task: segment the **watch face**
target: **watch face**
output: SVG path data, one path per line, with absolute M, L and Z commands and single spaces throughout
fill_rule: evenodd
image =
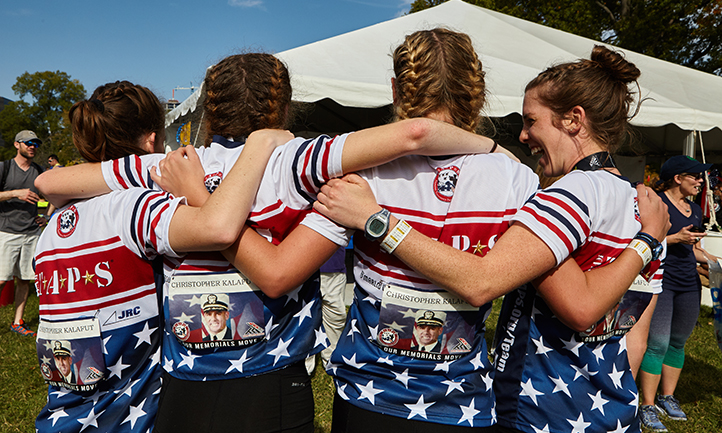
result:
M 375 219 L 370 222 L 368 229 L 369 233 L 375 236 L 380 235 L 383 231 L 385 227 L 385 225 L 382 220 L 377 219 Z

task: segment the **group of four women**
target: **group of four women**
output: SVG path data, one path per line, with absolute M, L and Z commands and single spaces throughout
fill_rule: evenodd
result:
M 633 99 L 628 86 L 640 72 L 615 52 L 596 46 L 590 59 L 549 67 L 526 87 L 521 138 L 537 154 L 547 177 L 570 173 L 547 190 L 537 191 L 538 179 L 531 170 L 507 157 L 494 141 L 474 133 L 486 100 L 484 72 L 468 36 L 444 28 L 413 33 L 393 52 L 395 123 L 335 137 L 295 138 L 277 129 L 284 127 L 292 94 L 288 72 L 280 61 L 267 53 L 230 56 L 209 70 L 204 85 L 205 148 L 184 148 L 165 159 L 158 152 L 163 136 L 163 110 L 154 95 L 143 87 L 120 81 L 101 87 L 70 111 L 74 142 L 89 164 L 49 172 L 38 179 L 38 187 L 52 203 L 64 204 L 39 241 L 36 269 L 41 319 L 38 341 L 39 363 L 50 384 L 48 402 L 35 423 L 39 430 L 82 431 L 90 426 L 108 430 L 205 431 L 221 427 L 239 431 L 313 431 L 313 396 L 303 360 L 328 344 L 321 322 L 318 268 L 358 230 L 354 239 L 356 292 L 345 329 L 327 367 L 336 384 L 332 431 L 451 431 L 475 428 L 547 431 L 636 429 L 636 388 L 626 359 L 624 334 L 644 310 L 658 281 L 658 241 L 666 232 L 666 212 L 656 195 L 621 178 L 608 153 L 623 139 Z M 505 294 L 493 365 L 488 360 L 484 331 L 491 300 Z M 71 356 L 76 379 L 67 381 L 55 375 L 61 356 Z

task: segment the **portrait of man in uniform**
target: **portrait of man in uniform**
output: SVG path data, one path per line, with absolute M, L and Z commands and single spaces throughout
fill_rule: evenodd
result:
M 401 339 L 394 347 L 400 349 L 405 349 L 423 352 L 436 353 L 446 353 L 441 342 L 441 337 L 446 318 L 446 312 L 427 310 L 419 310 L 416 315 L 414 325 L 413 334 L 413 338 L 409 338 Z
M 225 294 L 209 294 L 202 296 L 205 298 L 202 304 L 202 320 L 205 328 L 208 334 L 203 336 L 203 341 L 232 340 L 232 331 L 227 325 L 229 317 L 229 297 Z
M 77 375 L 73 365 L 72 356 L 72 349 L 70 341 L 58 340 L 52 341 L 52 348 L 55 365 L 57 369 L 52 380 L 65 382 L 71 384 L 78 384 Z

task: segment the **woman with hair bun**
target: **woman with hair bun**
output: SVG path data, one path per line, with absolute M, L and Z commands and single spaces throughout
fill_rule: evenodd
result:
M 617 172 L 609 152 L 623 142 L 634 97 L 628 86 L 640 76 L 639 70 L 617 53 L 597 45 L 590 58 L 550 67 L 526 86 L 523 110 L 524 125 L 520 137 L 539 158 L 545 177 L 565 175 L 546 190 L 539 191 L 508 219 L 511 225 L 500 238 L 480 239 L 477 245 L 482 254 L 467 254 L 429 238 L 426 227 L 405 228 L 400 236 L 395 228 L 390 236 L 380 238 L 383 247 L 391 241 L 393 255 L 440 287 L 449 290 L 471 305 L 480 306 L 506 293 L 497 332 L 494 380 L 495 405 L 493 411 L 500 427 L 532 433 L 582 431 L 593 425 L 595 431 L 639 431 L 636 419 L 637 393 L 625 351 L 624 333 L 637 321 L 659 283 L 659 239 L 663 239 L 668 223 L 660 198 L 641 185 L 636 188 Z M 316 209 L 340 223 L 358 229 L 380 209 L 367 185 L 356 177 L 349 182 L 333 181 L 322 188 Z M 424 399 L 409 407 L 414 416 L 439 404 L 424 394 Z M 479 398 L 455 409 L 466 414 L 479 410 Z M 474 184 L 479 190 L 490 183 L 497 191 L 505 178 L 499 177 Z M 366 390 L 357 398 L 369 400 L 378 387 L 358 382 Z M 391 216 L 389 227 L 404 226 L 401 216 Z M 627 290 L 643 267 L 643 277 L 632 290 Z M 487 194 L 475 201 L 477 211 L 485 206 Z M 366 244 L 370 255 L 384 257 Z M 369 362 L 355 357 L 353 363 Z M 469 232 L 481 223 L 470 224 Z M 470 236 L 471 246 L 478 237 Z
M 47 403 L 36 419 L 37 431 L 80 432 L 91 426 L 102 431 L 149 431 L 153 426 L 158 405 L 162 371 L 159 297 L 162 287 L 162 267 L 157 258 L 177 259 L 183 250 L 216 250 L 228 247 L 240 233 L 243 221 L 237 217 L 250 209 L 266 162 L 278 142 L 275 134 L 271 137 L 259 134 L 250 138 L 238 164 L 227 176 L 228 187 L 220 188 L 202 208 L 192 208 L 167 193 L 142 188 L 113 192 L 100 197 L 75 202 L 58 209 L 39 239 L 35 259 L 35 268 L 40 320 L 37 341 L 37 350 L 41 373 L 49 385 Z M 158 99 L 147 88 L 124 81 L 99 86 L 89 99 L 75 103 L 69 113 L 74 143 L 83 157 L 90 161 L 104 161 L 129 155 L 142 155 L 158 151 L 162 143 L 164 111 Z M 72 168 L 61 168 L 54 172 L 73 173 Z M 203 232 L 194 230 L 202 224 Z

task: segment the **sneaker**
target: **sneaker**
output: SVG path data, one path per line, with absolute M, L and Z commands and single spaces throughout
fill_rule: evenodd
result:
M 24 336 L 30 336 L 35 337 L 36 333 L 26 327 L 24 322 L 22 319 L 19 324 L 11 324 L 11 330 L 14 332 Z
M 674 420 L 687 420 L 686 414 L 682 411 L 679 403 L 677 399 L 672 395 L 657 395 L 655 401 L 657 409 L 659 412 Z
M 644 428 L 656 432 L 668 432 L 667 428 L 663 425 L 659 419 L 657 410 L 654 405 L 641 405 L 639 408 L 641 423 Z

